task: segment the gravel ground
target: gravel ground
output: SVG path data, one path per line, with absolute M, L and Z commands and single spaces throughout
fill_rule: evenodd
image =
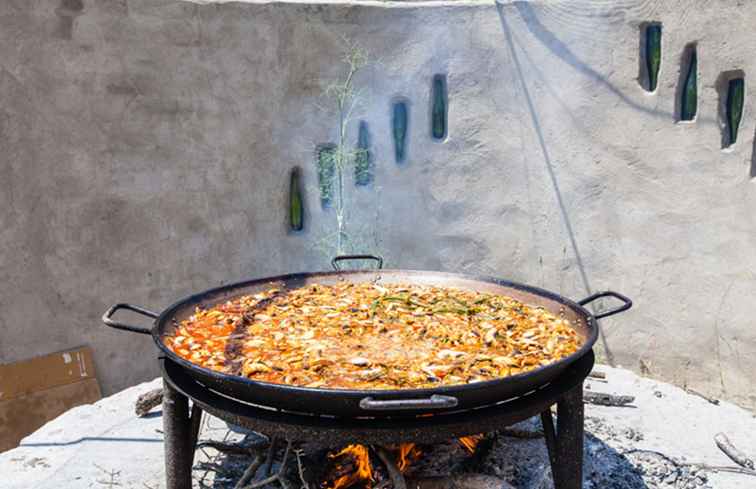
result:
M 586 383 L 590 390 L 635 396 L 635 400 L 629 407 L 609 407 L 586 405 L 586 444 L 585 487 L 599 489 L 638 489 L 647 488 L 688 489 L 701 488 L 736 489 L 756 487 L 756 477 L 696 468 L 699 463 L 714 466 L 735 466 L 715 445 L 713 436 L 723 431 L 737 447 L 752 458 L 756 457 L 756 416 L 724 401 L 717 405 L 679 388 L 639 377 L 629 371 L 598 366 L 607 376 L 606 382 L 592 380 Z M 133 413 L 134 402 L 139 395 L 161 385 L 160 379 L 128 389 L 91 405 L 82 406 L 69 411 L 25 439 L 19 448 L 0 454 L 0 471 L 3 475 L 2 488 L 9 489 L 58 487 L 67 488 L 121 488 L 158 489 L 164 487 L 162 425 L 159 409 L 145 418 L 136 418 Z M 519 489 L 546 489 L 552 487 L 543 440 L 499 436 L 479 468 L 481 472 L 502 477 Z M 207 417 L 200 437 L 218 440 L 243 438 L 244 434 L 229 431 L 224 422 Z M 232 474 L 244 469 L 244 459 L 219 459 L 212 450 L 197 454 L 199 464 L 217 462 Z M 205 482 L 212 487 L 227 487 L 231 479 L 220 478 L 213 483 L 212 473 L 200 465 L 194 472 L 198 481 L 206 474 Z M 522 429 L 540 430 L 539 422 L 533 420 L 523 423 Z

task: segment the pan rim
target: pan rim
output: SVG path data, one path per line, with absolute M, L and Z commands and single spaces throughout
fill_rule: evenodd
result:
M 591 351 L 599 336 L 599 325 L 593 314 L 575 301 L 543 288 L 486 275 L 476 275 L 452 272 L 406 269 L 383 269 L 379 270 L 351 270 L 293 273 L 246 280 L 211 288 L 185 297 L 175 302 L 162 311 L 154 321 L 151 335 L 158 348 L 174 362 L 190 370 L 219 381 L 245 385 L 254 389 L 278 389 L 291 394 L 326 395 L 337 397 L 358 398 L 371 397 L 383 399 L 390 398 L 401 398 L 405 399 L 424 398 L 433 395 L 450 395 L 493 387 L 509 382 L 513 383 L 531 376 L 551 370 L 557 371 L 568 366 Z M 281 282 L 322 277 L 365 275 L 384 275 L 382 274 L 427 275 L 492 284 L 531 293 L 554 301 L 568 307 L 581 314 L 586 323 L 588 333 L 584 342 L 577 351 L 559 360 L 529 371 L 485 381 L 462 384 L 445 385 L 431 388 L 389 389 L 355 389 L 306 387 L 260 381 L 237 375 L 222 373 L 196 364 L 182 358 L 169 349 L 162 341 L 162 330 L 167 322 L 172 321 L 175 311 L 192 303 L 197 304 L 205 297 L 226 291 L 268 283 Z

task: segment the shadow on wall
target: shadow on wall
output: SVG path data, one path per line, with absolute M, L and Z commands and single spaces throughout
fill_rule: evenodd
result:
M 529 32 L 551 52 L 574 69 L 597 82 L 629 106 L 646 114 L 656 117 L 670 118 L 676 122 L 684 121 L 707 125 L 716 125 L 722 132 L 721 149 L 726 150 L 736 143 L 739 129 L 745 106 L 745 74 L 743 70 L 735 69 L 721 73 L 714 84 L 719 96 L 718 112 L 716 117 L 702 116 L 697 113 L 697 72 L 698 68 L 697 43 L 693 41 L 686 44 L 680 57 L 679 68 L 680 72 L 674 95 L 673 114 L 642 106 L 630 98 L 603 76 L 574 54 L 566 44 L 544 26 L 533 6 L 525 2 L 516 2 L 512 5 L 520 15 Z M 640 23 L 639 66 L 639 83 L 643 89 L 652 94 L 656 93 L 658 69 L 663 60 L 662 25 L 657 22 Z M 498 9 L 514 57 L 513 38 L 507 29 L 504 7 L 498 4 Z M 751 157 L 749 178 L 756 179 L 756 144 L 755 142 Z M 651 52 L 656 52 L 656 62 L 653 67 L 654 75 L 649 71 L 652 67 L 648 61 Z M 649 42 L 652 29 L 656 33 L 655 42 Z
M 533 36 L 552 52 L 556 56 L 577 71 L 594 80 L 618 97 L 621 101 L 631 107 L 654 117 L 673 119 L 675 114 L 645 107 L 634 101 L 603 76 L 575 55 L 568 46 L 544 26 L 532 6 L 525 2 L 517 2 L 513 5 L 523 19 L 524 23 Z M 502 5 L 496 5 L 506 31 L 505 9 Z M 697 118 L 697 123 L 705 123 L 712 124 L 716 123 L 715 118 Z
M 75 20 L 78 16 L 82 15 L 84 8 L 83 0 L 62 0 L 60 5 L 55 12 L 59 19 L 56 31 L 56 35 L 61 39 L 68 40 L 72 40 Z
M 543 158 L 554 192 L 562 219 L 564 223 L 586 295 L 592 294 L 592 288 L 585 267 L 569 213 L 566 207 L 548 148 L 541 126 L 540 121 L 531 97 L 516 50 L 511 30 L 507 22 L 505 9 L 502 5 L 497 5 L 502 26 L 521 87 L 534 130 L 536 134 Z M 614 92 L 624 97 L 617 89 L 604 80 L 593 70 L 575 58 L 566 46 L 548 31 L 542 30 L 549 35 L 541 34 L 541 40 L 552 49 L 551 45 L 562 46 L 557 53 L 562 59 L 567 59 L 570 64 L 588 75 L 604 81 Z M 517 2 L 515 5 L 521 13 L 528 27 L 532 21 L 542 27 L 533 14 L 529 6 Z M 603 334 L 599 335 L 609 364 L 614 366 L 614 357 Z M 536 32 L 542 32 L 541 28 Z

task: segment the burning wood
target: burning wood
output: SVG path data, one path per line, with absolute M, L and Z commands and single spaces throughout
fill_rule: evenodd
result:
M 374 449 L 387 471 L 393 489 L 407 489 L 406 481 L 403 474 L 399 470 L 394 462 L 386 450 L 379 446 Z
M 432 446 L 423 447 L 414 443 L 403 443 L 398 445 L 383 447 L 377 446 L 371 447 L 355 444 L 333 451 L 326 456 L 329 465 L 318 487 L 325 489 L 342 489 L 359 488 L 363 489 L 386 488 L 398 489 L 396 485 L 403 486 L 404 476 L 417 477 L 416 472 L 424 473 L 423 466 L 432 460 L 425 460 L 425 456 L 436 457 L 441 453 Z M 458 458 L 464 461 L 467 457 L 463 454 L 474 455 L 479 444 L 485 438 L 482 434 L 463 437 L 449 442 L 450 447 L 459 446 L 456 452 L 447 450 L 445 460 L 439 462 L 448 466 L 453 465 L 447 457 Z M 430 475 L 437 475 L 433 470 Z
M 369 483 L 373 481 L 373 473 L 368 448 L 363 445 L 349 445 L 336 453 L 328 456 L 329 459 L 335 461 L 335 465 L 329 478 L 332 482 L 327 481 L 325 487 L 328 489 L 340 489 L 352 487 L 359 483 L 367 483 L 366 486 L 370 487 Z
M 422 454 L 422 452 L 418 446 L 414 443 L 406 443 L 399 445 L 396 465 L 400 472 L 404 473 L 410 465 L 410 464 L 419 459 Z

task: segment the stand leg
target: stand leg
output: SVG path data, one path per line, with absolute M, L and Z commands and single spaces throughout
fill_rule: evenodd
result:
M 185 396 L 172 388 L 168 383 L 164 381 L 163 410 L 163 424 L 165 455 L 166 489 L 184 489 L 191 488 L 191 475 L 193 454 L 192 437 L 192 428 L 189 415 L 188 400 Z
M 190 446 L 192 450 L 192 455 L 194 455 L 201 427 L 202 419 L 202 410 L 197 404 L 193 403 L 192 405 L 190 419 L 191 431 Z
M 555 489 L 582 489 L 583 444 L 584 432 L 584 410 L 582 394 L 583 385 L 581 383 L 565 394 L 557 405 L 556 467 L 552 465 Z
M 549 408 L 541 413 L 541 420 L 544 433 L 545 442 L 546 442 L 550 465 L 552 469 L 552 478 L 554 478 L 554 471 L 557 464 L 557 458 L 556 437 L 552 413 L 550 408 Z

